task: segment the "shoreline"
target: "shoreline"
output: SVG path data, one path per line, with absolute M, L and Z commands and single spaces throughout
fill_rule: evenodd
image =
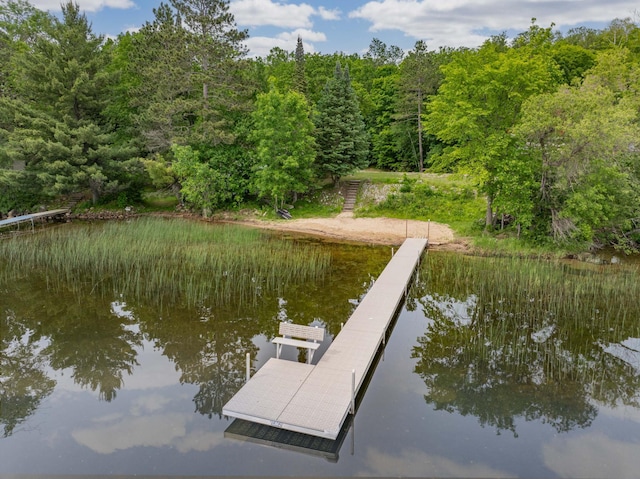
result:
M 341 241 L 396 246 L 401 244 L 408 237 L 428 238 L 429 242 L 429 249 L 462 252 L 467 252 L 471 249 L 467 241 L 455 237 L 453 230 L 446 224 L 413 220 L 405 220 L 382 217 L 374 218 L 356 218 L 348 214 L 341 214 L 335 217 L 327 218 L 310 218 L 286 220 L 233 219 L 229 218 L 212 219 L 216 221 L 284 232 L 288 232 L 320 238 L 330 241 Z

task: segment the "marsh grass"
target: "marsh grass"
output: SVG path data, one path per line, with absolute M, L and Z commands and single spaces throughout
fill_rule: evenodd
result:
M 426 289 L 437 304 L 451 303 L 452 298 L 465 304 L 467 319 L 461 322 L 444 314 L 448 335 L 456 342 L 467 345 L 467 353 L 483 360 L 488 367 L 496 362 L 496 357 L 506 358 L 514 374 L 530 375 L 533 368 L 541 371 L 547 379 L 561 380 L 571 375 L 589 376 L 596 362 L 611 361 L 603 351 L 609 345 L 640 336 L 640 291 L 639 270 L 637 265 L 618 265 L 600 266 L 533 258 L 472 257 L 452 254 L 429 254 L 421 270 Z
M 290 282 L 321 279 L 328 269 L 330 256 L 311 245 L 279 240 L 261 231 L 230 225 L 213 225 L 176 219 L 143 218 L 127 222 L 113 222 L 102 225 L 86 225 L 55 229 L 31 236 L 0 242 L 0 256 L 4 259 L 0 274 L 7 280 L 22 274 L 34 272 L 42 274 L 51 288 L 60 288 L 72 285 L 83 291 L 89 290 L 90 294 L 121 294 L 158 303 L 184 301 L 191 307 L 203 301 L 220 302 L 234 298 L 244 301 L 257 299 L 264 287 L 277 290 Z

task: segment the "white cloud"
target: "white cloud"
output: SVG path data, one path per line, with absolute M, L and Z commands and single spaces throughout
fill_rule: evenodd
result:
M 118 450 L 123 450 L 135 447 L 156 447 L 173 446 L 181 452 L 210 450 L 223 442 L 223 434 L 219 432 L 215 433 L 207 430 L 188 430 L 188 425 L 193 419 L 193 414 L 164 412 L 172 399 L 158 394 L 151 394 L 136 398 L 132 403 L 128 413 L 117 413 L 94 418 L 89 426 L 73 430 L 70 434 L 76 442 L 100 454 L 110 454 Z
M 131 0 L 75 0 L 83 12 L 96 12 L 105 8 L 126 9 L 134 8 L 137 5 Z M 41 10 L 60 11 L 62 2 L 59 0 L 32 0 L 32 5 Z
M 303 45 L 305 53 L 314 53 L 316 50 L 313 42 L 323 42 L 327 40 L 325 33 L 304 29 L 297 29 L 289 32 L 283 32 L 273 37 L 260 36 L 250 37 L 245 41 L 245 45 L 249 48 L 250 56 L 255 57 L 266 57 L 272 48 L 277 47 L 290 52 L 295 51 L 298 35 L 303 39 Z
M 95 427 L 73 430 L 71 435 L 77 442 L 101 454 L 107 454 L 137 446 L 147 446 L 158 447 L 171 445 L 173 441 L 186 435 L 186 424 L 189 417 L 185 414 L 167 414 L 139 417 L 126 417 L 117 422 L 106 425 L 99 422 Z
M 199 430 L 201 431 L 194 431 L 174 442 L 175 447 L 183 454 L 192 450 L 202 452 L 210 450 L 223 442 L 224 438 L 222 434 L 216 434 L 209 431 Z
M 564 440 L 557 439 L 544 446 L 542 451 L 545 464 L 560 477 L 606 477 L 624 479 L 637 478 L 640 467 L 640 456 L 638 452 L 639 445 L 628 442 L 624 442 L 609 438 L 600 433 L 582 435 L 578 437 Z
M 318 32 L 306 29 L 297 29 L 290 32 L 284 32 L 278 35 L 278 38 L 285 40 L 292 43 L 292 47 L 288 50 L 294 50 L 299 35 L 302 39 L 306 50 L 307 45 L 306 41 L 313 42 L 323 42 L 327 40 L 326 36 L 323 32 Z
M 312 26 L 311 16 L 316 13 L 315 9 L 311 6 L 305 3 L 299 4 L 288 4 L 270 0 L 236 0 L 230 3 L 230 10 L 234 15 L 237 24 L 243 26 L 264 26 L 266 25 L 284 28 L 308 28 Z
M 511 477 L 508 473 L 497 470 L 482 464 L 460 464 L 441 456 L 427 454 L 423 451 L 415 450 L 403 451 L 401 455 L 395 456 L 372 448 L 367 451 L 367 459 L 364 461 L 368 468 L 359 474 L 367 476 L 396 476 L 400 470 L 405 476 L 434 477 L 477 477 L 481 478 L 488 477 Z
M 135 33 L 139 31 L 140 31 L 141 27 L 139 26 L 132 25 L 128 26 L 125 26 L 124 33 Z
M 339 20 L 341 16 L 341 11 L 338 9 L 331 10 L 327 9 L 324 7 L 319 7 L 317 14 L 324 20 L 331 21 Z
M 530 26 L 532 18 L 536 18 L 538 26 L 547 27 L 554 23 L 556 28 L 567 27 L 590 22 L 601 22 L 614 16 L 623 17 L 632 15 L 637 7 L 637 2 L 629 0 L 610 0 L 606 3 L 599 0 L 563 0 L 552 2 L 542 2 L 538 0 L 487 0 L 480 2 L 473 0 L 452 0 L 445 2 L 438 0 L 379 0 L 368 2 L 349 13 L 349 18 L 366 20 L 371 23 L 369 30 L 375 32 L 386 30 L 399 30 L 409 37 L 425 40 L 430 47 L 449 46 L 454 47 L 463 46 L 474 47 L 482 43 L 487 37 L 487 30 L 496 33 L 512 29 L 524 31 Z

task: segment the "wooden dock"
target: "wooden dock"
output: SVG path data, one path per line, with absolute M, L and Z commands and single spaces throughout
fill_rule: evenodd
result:
M 67 209 L 56 209 L 58 210 L 53 210 L 41 212 L 9 218 L 0 221 L 0 228 L 15 225 L 19 226 L 22 223 L 26 223 L 30 222 L 33 230 L 34 226 L 34 221 L 40 219 L 49 218 L 53 218 L 67 214 L 71 210 Z
M 352 399 L 362 385 L 378 349 L 384 340 L 387 329 L 406 293 L 409 283 L 427 243 L 426 239 L 408 238 L 399 249 L 316 365 L 307 364 L 271 358 L 237 393 L 223 408 L 224 415 L 292 431 L 329 439 L 336 439 L 352 407 Z

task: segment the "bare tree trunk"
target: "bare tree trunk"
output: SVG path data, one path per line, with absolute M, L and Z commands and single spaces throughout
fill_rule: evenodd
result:
M 422 96 L 422 92 L 420 89 L 418 92 L 418 134 L 419 156 L 419 172 L 422 173 L 424 168 L 423 152 L 422 135 L 423 128 L 422 125 L 421 116 Z
M 487 198 L 486 219 L 485 217 L 485 229 L 487 229 L 493 225 L 493 218 L 492 203 L 493 199 L 491 195 L 488 195 Z

